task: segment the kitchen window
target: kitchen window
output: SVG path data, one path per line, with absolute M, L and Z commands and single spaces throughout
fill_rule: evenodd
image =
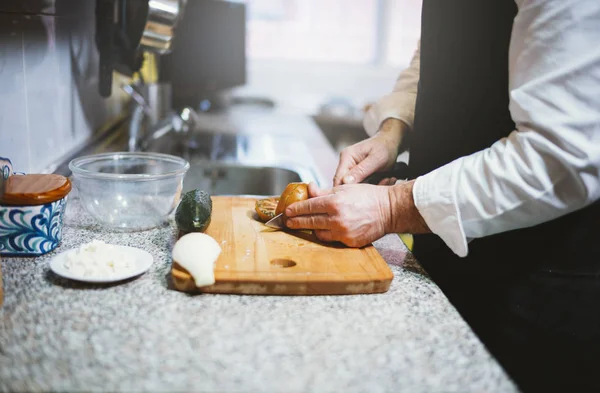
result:
M 251 0 L 249 6 L 248 37 L 248 57 L 259 59 L 277 59 L 294 61 L 337 62 L 357 64 L 371 63 L 375 58 L 378 13 L 378 0 L 356 0 L 352 1 L 336 0 Z
M 346 99 L 358 107 L 390 91 L 399 72 L 408 65 L 419 39 L 421 0 L 247 0 L 248 10 L 247 33 L 248 83 L 239 91 L 270 96 L 285 108 L 296 111 L 315 113 L 319 105 L 333 98 Z

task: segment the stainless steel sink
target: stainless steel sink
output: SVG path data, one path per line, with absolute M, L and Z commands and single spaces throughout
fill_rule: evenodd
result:
M 224 162 L 207 161 L 192 163 L 188 172 L 185 177 L 183 187 L 185 192 L 195 189 L 201 189 L 212 195 L 242 195 L 265 196 L 280 195 L 289 182 L 307 182 L 318 181 L 310 169 L 300 166 L 291 166 L 279 165 L 275 166 Z
M 201 189 L 212 195 L 241 195 L 264 196 L 280 195 L 289 182 L 313 182 L 320 183 L 318 176 L 313 170 L 309 162 L 310 153 L 300 140 L 286 136 L 277 136 L 266 134 L 249 135 L 241 134 L 222 134 L 196 130 L 182 138 L 172 134 L 149 143 L 147 150 L 177 155 L 188 160 L 191 166 L 184 179 L 183 187 L 185 192 L 195 189 Z
M 186 174 L 183 186 L 184 191 L 202 189 L 212 195 L 234 195 L 267 196 L 280 195 L 290 182 L 314 182 L 321 185 L 322 180 L 311 164 L 310 152 L 301 140 L 284 136 L 264 134 L 255 135 L 235 134 L 221 134 L 203 130 L 196 130 L 186 135 L 168 133 L 151 141 L 144 151 L 170 154 L 185 158 L 190 164 L 190 168 Z M 71 176 L 67 160 L 54 172 L 67 176 Z M 101 152 L 97 146 L 86 154 L 111 151 L 123 151 L 123 147 L 119 144 Z

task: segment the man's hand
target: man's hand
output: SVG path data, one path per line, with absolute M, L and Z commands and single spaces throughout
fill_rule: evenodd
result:
M 345 184 L 359 183 L 372 174 L 376 172 L 392 168 L 397 159 L 399 147 L 403 136 L 406 131 L 406 125 L 402 121 L 390 118 L 385 121 L 377 134 L 370 138 L 353 145 L 347 148 L 342 151 L 339 164 L 334 177 L 334 186 Z M 385 179 L 379 184 L 394 184 L 396 179 Z
M 366 184 L 359 184 L 339 186 L 329 190 L 320 190 L 313 182 L 309 186 L 309 199 L 291 204 L 286 210 L 285 214 L 288 218 L 285 224 L 292 229 L 310 229 L 314 230 L 318 238 L 327 242 L 339 241 L 350 247 L 361 247 L 369 244 L 388 233 L 426 233 L 430 231 L 414 204 L 412 193 L 414 181 L 409 181 L 390 187 L 385 187 Z
M 352 247 L 361 247 L 369 244 L 383 236 L 391 223 L 391 212 L 389 191 L 390 187 L 384 187 L 365 184 L 348 185 L 327 190 L 321 190 L 312 182 L 309 186 L 309 200 L 294 203 L 288 207 L 285 214 L 288 218 L 286 225 L 292 229 L 313 229 L 319 239 L 329 242 L 338 241 Z

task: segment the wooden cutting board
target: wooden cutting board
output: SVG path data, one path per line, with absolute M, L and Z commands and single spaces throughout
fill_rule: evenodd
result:
M 381 293 L 387 291 L 393 278 L 393 274 L 385 261 L 374 247 L 370 246 L 359 249 L 349 248 L 341 244 L 322 243 L 311 233 L 299 231 L 282 231 L 269 228 L 259 221 L 254 210 L 256 199 L 240 197 L 227 197 L 213 196 L 213 206 L 212 221 L 206 233 L 214 238 L 221 246 L 222 252 L 215 265 L 215 284 L 207 287 L 197 288 L 191 276 L 177 264 L 173 263 L 171 275 L 175 289 L 188 292 L 276 295 L 331 295 Z

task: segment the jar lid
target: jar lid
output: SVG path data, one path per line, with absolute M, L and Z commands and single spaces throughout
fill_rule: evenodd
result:
M 63 176 L 54 174 L 29 174 L 25 175 L 11 175 L 6 182 L 5 192 L 0 198 L 0 203 L 8 205 L 40 205 L 53 202 L 64 198 L 71 190 L 71 183 L 69 179 Z

